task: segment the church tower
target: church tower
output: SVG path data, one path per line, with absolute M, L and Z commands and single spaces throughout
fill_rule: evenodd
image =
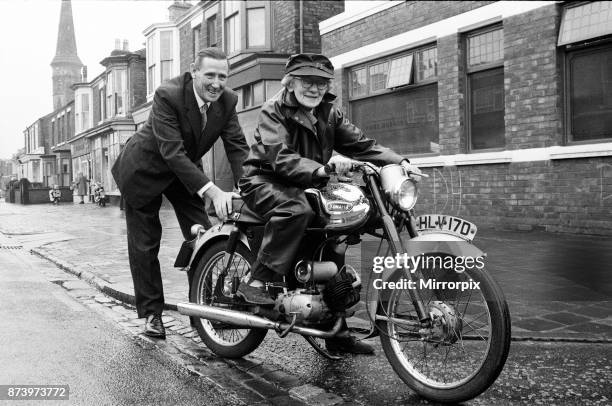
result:
M 70 87 L 75 83 L 81 82 L 81 70 L 83 65 L 77 54 L 76 43 L 71 4 L 71 0 L 62 0 L 59 24 L 56 50 L 56 54 L 51 63 L 52 71 L 53 93 L 53 110 L 57 109 L 74 99 L 74 92 Z

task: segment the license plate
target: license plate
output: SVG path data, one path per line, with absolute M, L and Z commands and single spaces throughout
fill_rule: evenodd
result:
M 419 232 L 442 232 L 454 235 L 466 240 L 472 241 L 477 231 L 476 225 L 470 222 L 460 218 L 447 215 L 427 214 L 419 216 L 416 220 L 416 225 Z

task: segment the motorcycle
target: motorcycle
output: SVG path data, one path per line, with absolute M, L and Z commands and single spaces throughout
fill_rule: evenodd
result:
M 477 230 L 474 224 L 454 216 L 438 215 L 416 216 L 413 209 L 418 195 L 417 184 L 401 165 L 390 165 L 380 168 L 368 163 L 356 162 L 353 169 L 362 175 L 362 182 L 331 181 L 322 189 L 306 189 L 305 193 L 317 217 L 306 231 L 292 272 L 281 280 L 266 284 L 276 303 L 272 306 L 260 306 L 246 303 L 235 295 L 238 287 L 250 270 L 262 240 L 265 220 L 247 208 L 239 198 L 234 200 L 234 210 L 229 219 L 207 230 L 196 224 L 191 229 L 193 240 L 184 242 L 174 265 L 187 271 L 190 286 L 189 302 L 178 303 L 178 312 L 189 316 L 203 343 L 219 356 L 233 358 L 245 356 L 256 349 L 271 329 L 283 338 L 290 333 L 301 334 L 319 354 L 330 359 L 340 359 L 325 348 L 324 338 L 347 336 L 346 319 L 354 314 L 363 282 L 367 288 L 365 304 L 370 325 L 364 338 L 379 336 L 384 353 L 395 372 L 411 389 L 429 400 L 441 402 L 460 402 L 476 397 L 493 384 L 503 368 L 509 351 L 511 326 L 507 303 L 500 288 L 482 266 L 466 267 L 466 258 L 482 259 L 487 256 L 472 243 Z M 371 271 L 362 266 L 361 274 L 344 261 L 347 247 L 361 242 L 367 234 L 379 240 Z M 468 293 L 453 287 L 471 287 Z
M 104 187 L 101 183 L 97 182 L 94 186 L 93 190 L 94 194 L 94 201 L 98 206 L 105 207 L 105 206 L 107 202 L 107 198 L 105 192 Z

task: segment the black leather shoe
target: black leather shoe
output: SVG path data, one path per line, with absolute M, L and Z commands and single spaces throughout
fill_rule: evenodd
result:
M 145 327 L 143 333 L 149 337 L 162 338 L 166 338 L 166 333 L 161 319 L 161 315 L 151 314 L 146 317 Z
M 259 288 L 250 286 L 246 283 L 240 283 L 236 295 L 244 300 L 245 302 L 254 304 L 263 305 L 274 305 L 274 301 L 269 295 L 267 291 L 264 287 Z
M 347 337 L 338 337 L 326 339 L 326 349 L 331 352 L 347 353 L 358 354 L 373 354 L 374 352 L 373 347 L 363 342 L 357 340 L 352 336 Z

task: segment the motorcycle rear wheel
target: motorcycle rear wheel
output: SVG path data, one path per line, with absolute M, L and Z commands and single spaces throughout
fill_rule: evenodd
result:
M 200 337 L 207 347 L 219 356 L 230 358 L 240 358 L 252 352 L 261 344 L 267 333 L 267 329 L 245 328 L 236 328 L 226 324 L 193 317 L 193 323 Z M 235 306 L 218 302 L 214 292 L 219 277 L 226 265 L 229 254 L 225 253 L 226 240 L 213 243 L 196 264 L 191 285 L 190 302 L 234 309 Z M 242 243 L 238 242 L 228 273 L 223 282 L 222 290 L 225 296 L 233 296 L 231 286 L 233 278 L 241 278 L 250 271 L 251 266 L 255 259 L 253 253 Z
M 502 291 L 495 281 L 483 270 L 475 268 L 460 274 L 447 270 L 446 281 L 472 280 L 480 283 L 480 291 L 473 290 L 463 296 L 459 293 L 446 294 L 438 290 L 420 290 L 426 309 L 443 309 L 450 318 L 454 318 L 455 331 L 450 333 L 454 337 L 444 340 L 418 337 L 413 328 L 388 320 L 379 322 L 381 342 L 384 351 L 394 370 L 409 387 L 423 397 L 436 402 L 453 403 L 465 401 L 476 397 L 492 385 L 502 371 L 509 351 L 511 336 L 511 328 L 509 310 Z M 393 290 L 382 303 L 382 311 L 390 318 L 414 322 L 419 319 L 406 290 Z M 397 272 L 388 281 L 396 281 L 405 276 L 402 272 Z M 444 280 L 445 276 L 438 276 L 438 280 Z

